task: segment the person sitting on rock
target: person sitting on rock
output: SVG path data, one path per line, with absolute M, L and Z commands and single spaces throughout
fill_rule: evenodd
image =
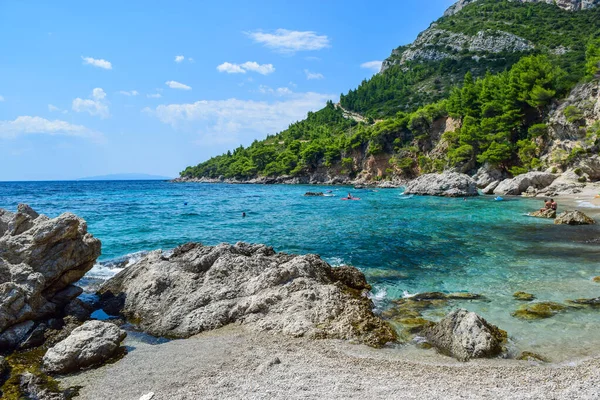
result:
M 552 208 L 552 199 L 548 200 L 545 200 L 545 207 L 541 209 L 540 208 L 540 212 L 542 212 L 546 210 L 548 210 Z
M 555 211 L 557 211 L 557 203 L 553 200 L 555 199 L 551 199 L 550 201 L 551 205 L 550 203 L 550 208 Z

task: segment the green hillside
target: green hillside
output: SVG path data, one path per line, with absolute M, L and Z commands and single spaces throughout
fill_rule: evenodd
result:
M 346 118 L 342 109 L 329 102 L 325 108 L 290 126 L 287 130 L 214 158 L 183 171 L 181 177 L 195 177 L 248 179 L 263 176 L 305 176 L 317 170 L 328 169 L 351 177 L 359 173 L 358 158 L 382 154 L 389 155 L 389 167 L 381 178 L 396 176 L 410 176 L 455 166 L 467 171 L 487 162 L 515 174 L 542 167 L 540 159 L 541 145 L 547 132 L 545 123 L 554 100 L 564 97 L 576 83 L 589 78 L 596 72 L 599 60 L 600 8 L 570 13 L 552 5 L 485 0 L 468 6 L 455 15 L 441 18 L 412 45 L 398 48 L 387 61 L 388 68 L 340 98 L 341 107 L 367 117 L 365 123 Z M 441 140 L 432 134 L 436 121 L 449 117 L 460 122 L 456 130 L 443 134 L 443 151 L 432 151 Z M 401 63 L 405 52 L 425 55 Z M 444 43 L 454 43 L 464 41 L 462 51 Z M 511 45 L 516 51 L 506 51 Z

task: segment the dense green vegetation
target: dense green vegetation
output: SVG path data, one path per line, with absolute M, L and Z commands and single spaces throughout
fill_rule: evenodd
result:
M 484 0 L 466 8 L 456 15 L 439 19 L 437 28 L 471 35 L 486 29 L 510 32 L 532 41 L 537 46 L 528 56 L 523 53 L 494 54 L 494 58 L 476 60 L 469 52 L 455 53 L 456 58 L 424 62 L 412 61 L 401 66 L 397 65 L 375 76 L 341 98 L 341 106 L 365 115 L 368 122 L 359 122 L 344 116 L 344 110 L 330 102 L 320 111 L 308 114 L 305 120 L 292 124 L 284 131 L 209 160 L 182 172 L 181 176 L 196 177 L 249 179 L 259 176 L 303 176 L 320 169 L 331 169 L 337 174 L 353 176 L 357 171 L 356 161 L 370 155 L 387 154 L 390 159 L 385 175 L 413 175 L 455 167 L 467 172 L 486 162 L 516 174 L 542 167 L 540 152 L 548 133 L 546 122 L 551 103 L 564 96 L 576 82 L 598 75 L 600 59 L 600 9 L 577 12 L 567 12 L 547 4 L 525 4 L 502 1 Z M 440 123 L 446 116 L 457 122 L 455 131 L 446 132 L 440 140 Z M 565 109 L 566 118 L 575 124 L 582 119 L 581 109 Z M 579 154 L 566 154 L 564 160 L 570 161 Z M 400 57 L 406 47 L 397 49 L 394 57 Z M 443 144 L 440 150 L 434 150 L 438 144 Z M 565 48 L 567 52 L 555 50 Z
M 600 36 L 600 8 L 577 12 L 570 12 L 545 3 L 516 3 L 507 1 L 483 0 L 473 5 L 466 7 L 457 14 L 439 19 L 436 23 L 436 29 L 473 36 L 481 31 L 492 32 L 501 31 L 516 35 L 536 45 L 528 54 L 548 54 L 553 61 L 567 72 L 572 83 L 579 81 L 584 74 L 584 61 L 587 41 L 591 38 Z M 436 37 L 427 48 L 448 54 L 451 58 L 433 62 L 412 61 L 401 66 L 397 65 L 380 74 L 362 82 L 358 88 L 341 97 L 341 105 L 347 109 L 375 118 L 392 115 L 399 111 L 413 111 L 420 106 L 446 97 L 450 88 L 460 82 L 466 72 L 470 72 L 476 77 L 482 76 L 488 71 L 495 73 L 508 69 L 522 57 L 525 53 L 483 53 L 465 49 L 458 51 L 447 46 L 438 45 Z M 408 46 L 397 48 L 389 60 L 398 63 Z

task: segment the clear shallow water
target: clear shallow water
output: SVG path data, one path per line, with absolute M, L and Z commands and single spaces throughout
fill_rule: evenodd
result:
M 531 322 L 519 321 L 510 315 L 521 304 L 511 297 L 515 291 L 523 290 L 535 294 L 539 300 L 564 301 L 568 299 L 596 297 L 600 295 L 600 285 L 592 282 L 591 278 L 600 275 L 600 245 L 585 242 L 600 235 L 597 227 L 578 227 L 556 226 L 550 221 L 526 217 L 525 213 L 540 206 L 541 201 L 518 199 L 498 203 L 487 197 L 466 200 L 424 197 L 404 198 L 399 190 L 351 190 L 362 201 L 344 201 L 331 197 L 322 198 L 302 197 L 306 191 L 332 191 L 342 197 L 351 189 L 338 187 L 178 184 L 163 182 L 136 181 L 132 182 L 48 182 L 0 183 L 0 207 L 14 211 L 19 202 L 28 203 L 39 212 L 54 216 L 69 210 L 86 219 L 89 231 L 102 241 L 101 263 L 91 273 L 98 277 L 105 277 L 126 266 L 119 259 L 129 254 L 156 249 L 170 249 L 189 240 L 211 245 L 223 242 L 245 241 L 272 245 L 276 250 L 297 253 L 317 253 L 334 265 L 351 264 L 363 270 L 372 286 L 378 306 L 385 309 L 389 300 L 424 291 L 465 292 L 484 294 L 490 301 L 457 302 L 451 303 L 477 312 L 510 333 L 513 351 L 523 350 L 536 351 L 558 361 L 600 353 L 600 310 L 580 310 L 567 312 L 546 320 Z M 435 319 L 443 313 L 434 309 L 429 316 Z

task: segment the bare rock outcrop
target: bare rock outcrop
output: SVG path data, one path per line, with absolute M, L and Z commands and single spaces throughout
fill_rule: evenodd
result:
M 478 194 L 476 182 L 468 175 L 454 172 L 446 172 L 441 174 L 429 174 L 423 175 L 412 181 L 406 185 L 405 194 L 429 195 L 434 196 L 457 197 L 462 197 L 477 196 Z
M 70 213 L 66 213 L 52 219 L 37 213 L 28 206 L 20 204 L 16 214 L 0 209 L 0 340 L 4 348 L 11 348 L 28 335 L 28 331 L 34 325 L 31 321 L 53 316 L 61 312 L 65 305 L 80 294 L 82 290 L 72 285 L 91 269 L 100 253 L 100 241 L 87 232 L 87 226 L 84 220 Z
M 501 182 L 494 190 L 494 194 L 503 195 L 520 195 L 525 192 L 531 187 L 538 190 L 543 189 L 551 185 L 557 177 L 556 175 L 545 172 L 530 172 L 525 174 L 519 175 L 512 179 L 508 179 Z
M 555 224 L 580 225 L 586 225 L 595 224 L 594 220 L 583 213 L 577 210 L 573 211 L 566 211 L 559 215 L 555 220 Z
M 576 11 L 593 8 L 594 7 L 600 5 L 600 0 L 510 0 L 512 1 L 524 3 L 543 3 L 552 4 L 569 11 Z M 479 0 L 459 0 L 445 11 L 444 16 L 448 16 L 456 14 L 469 4 L 477 2 Z
M 43 358 L 43 365 L 46 372 L 53 373 L 57 373 L 61 374 L 75 371 L 100 364 L 117 355 L 121 343 L 128 334 L 115 325 L 107 322 L 94 320 L 88 321 L 73 331 L 68 337 L 51 348 L 47 351 Z
M 315 255 L 301 256 L 277 253 L 270 247 L 243 243 L 206 246 L 196 243 L 189 243 L 175 249 L 171 255 L 156 251 L 150 253 L 140 261 L 124 270 L 108 281 L 100 288 L 101 302 L 105 310 L 118 311 L 148 333 L 158 336 L 185 338 L 203 331 L 214 329 L 233 323 L 242 323 L 256 329 L 312 338 L 334 338 L 355 340 L 377 347 L 394 340 L 396 335 L 392 328 L 372 312 L 373 304 L 365 295 L 370 288 L 363 274 L 353 267 L 334 268 Z
M 428 341 L 442 353 L 455 358 L 461 361 L 467 361 L 473 358 L 480 358 L 493 357 L 499 355 L 503 350 L 503 344 L 506 339 L 506 332 L 489 323 L 484 319 L 475 313 L 462 309 L 457 309 L 445 316 L 439 323 L 430 325 L 424 328 L 422 333 Z

